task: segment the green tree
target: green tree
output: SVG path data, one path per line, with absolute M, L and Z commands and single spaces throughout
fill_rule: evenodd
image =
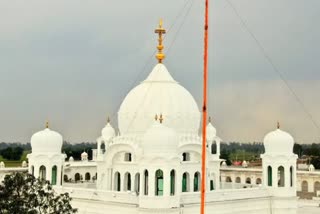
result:
M 5 176 L 4 180 L 0 186 L 0 214 L 44 214 L 69 214 L 78 212 L 70 205 L 71 199 L 68 193 L 57 195 L 52 188 L 48 181 L 42 181 L 29 174 L 25 173 L 13 173 Z

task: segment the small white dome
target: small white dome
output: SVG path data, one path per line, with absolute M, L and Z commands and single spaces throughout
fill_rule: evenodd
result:
M 314 168 L 313 164 L 310 164 L 309 167 L 309 171 L 315 171 L 315 166 Z
M 84 151 L 85 152 L 81 153 L 81 158 L 86 157 L 89 155 Z
M 112 138 L 115 137 L 116 134 L 114 129 L 109 122 L 108 122 L 106 126 L 102 129 L 101 133 L 102 137 L 105 140 L 103 141 L 108 141 Z
M 200 113 L 197 104 L 191 94 L 182 86 L 173 79 L 164 64 L 158 63 L 153 69 L 145 81 L 144 81 L 129 92 L 121 104 L 118 114 L 118 121 L 120 132 L 123 135 L 130 133 L 133 134 L 143 134 L 152 124 L 152 119 L 156 113 L 160 114 L 161 113 L 166 117 L 166 126 L 174 129 L 175 131 L 185 133 L 198 133 L 200 122 Z
M 48 128 L 45 129 L 36 133 L 31 137 L 31 141 L 32 153 L 57 153 L 61 154 L 62 145 L 63 143 L 63 139 L 61 135 L 57 132 L 53 131 Z
M 207 126 L 207 132 L 206 137 L 208 141 L 213 141 L 216 136 L 217 131 L 216 130 L 216 129 L 211 123 L 210 121 Z
M 248 166 L 247 162 L 244 160 L 242 163 L 242 167 L 245 168 L 249 167 Z
M 27 162 L 25 161 L 23 161 L 21 166 L 23 167 L 27 167 Z
M 74 159 L 71 155 L 69 158 L 69 162 L 73 162 L 74 160 Z
M 179 141 L 178 137 L 176 133 L 173 129 L 169 128 L 162 124 L 158 122 L 154 122 L 154 124 L 148 129 L 143 138 L 142 144 L 141 145 L 144 151 L 144 155 L 148 156 L 152 155 L 153 156 L 165 155 L 172 154 L 176 155 L 178 151 L 178 147 Z
M 265 154 L 274 155 L 292 155 L 293 153 L 294 140 L 292 136 L 288 133 L 279 129 L 276 130 L 271 132 L 267 134 L 264 138 L 264 142 Z
M 0 168 L 5 168 L 5 165 L 3 161 L 1 161 L 0 164 Z

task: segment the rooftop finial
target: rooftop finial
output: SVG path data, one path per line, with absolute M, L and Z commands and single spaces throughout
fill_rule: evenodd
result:
M 158 115 L 156 113 L 155 117 L 155 121 L 159 120 L 158 119 Z
M 211 123 L 211 117 L 209 116 L 208 122 Z
M 108 115 L 107 119 L 107 123 L 110 123 L 110 119 Z
M 47 119 L 46 124 L 46 128 L 49 128 L 49 121 Z
M 277 129 L 280 129 L 280 122 L 278 120 L 277 125 Z
M 158 51 L 157 55 L 156 53 L 156 58 L 157 58 L 159 63 L 163 63 L 162 62 L 165 57 L 165 55 L 162 51 L 164 47 L 162 43 L 163 41 L 163 34 L 167 33 L 166 32 L 166 30 L 162 27 L 163 21 L 162 23 L 162 19 L 160 19 L 159 26 L 159 27 L 155 29 L 155 34 L 156 32 L 159 36 L 158 41 L 159 42 L 157 47 Z
M 159 120 L 161 124 L 162 124 L 162 123 L 164 119 L 163 120 L 163 115 L 161 113 L 160 116 Z

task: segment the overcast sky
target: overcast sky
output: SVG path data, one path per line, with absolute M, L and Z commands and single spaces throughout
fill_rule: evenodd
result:
M 0 0 L 0 141 L 29 141 L 32 134 L 44 128 L 45 122 L 48 118 L 52 129 L 59 131 L 70 142 L 94 141 L 100 134 L 101 130 L 105 124 L 107 115 L 111 115 L 114 123 L 119 106 L 129 90 L 146 77 L 156 63 L 155 57 L 151 57 L 155 50 L 157 39 L 153 29 L 158 25 L 159 18 L 163 18 L 165 28 L 169 29 L 165 42 L 167 56 L 165 63 L 173 77 L 190 91 L 201 107 L 203 35 L 203 1 L 195 0 L 188 14 L 188 9 L 193 0 L 137 0 L 133 1 L 105 0 L 58 0 L 54 1 L 44 0 Z M 307 110 L 307 114 L 263 55 L 253 38 L 243 27 L 240 21 L 226 0 L 211 0 L 209 67 L 210 76 L 209 109 L 219 136 L 226 141 L 261 141 L 266 133 L 276 128 L 276 121 L 280 121 L 283 130 L 290 132 L 299 143 L 320 142 L 320 133 L 308 116 L 309 113 L 316 123 L 320 124 L 320 30 L 319 26 L 320 14 L 320 0 L 230 0 L 294 91 L 298 96 Z

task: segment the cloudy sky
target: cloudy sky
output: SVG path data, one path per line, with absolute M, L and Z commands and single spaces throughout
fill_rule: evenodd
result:
M 163 18 L 165 27 L 169 29 L 165 41 L 167 56 L 165 63 L 173 77 L 190 91 L 201 107 L 203 32 L 203 0 L 138 0 L 134 1 L 104 0 L 87 1 L 83 0 L 30 0 L 26 1 L 12 0 L 0 0 L 0 141 L 28 141 L 33 133 L 44 128 L 45 121 L 49 118 L 52 129 L 59 131 L 70 142 L 94 141 L 98 136 L 105 123 L 107 115 L 111 115 L 115 124 L 118 107 L 129 90 L 147 76 L 156 62 L 153 55 L 157 41 L 153 32 L 158 23 L 159 18 Z M 320 124 L 320 30 L 318 22 L 320 18 L 320 0 L 303 1 L 299 0 L 230 0 L 251 31 L 260 42 L 273 62 L 302 103 L 299 102 L 274 70 L 226 0 L 211 0 L 210 10 L 210 56 L 209 69 L 210 75 L 209 110 L 220 137 L 227 141 L 261 141 L 266 133 L 276 128 L 276 121 L 280 121 L 283 129 L 289 131 L 297 141 L 307 143 L 320 141 L 320 132 L 310 118 L 310 114 L 316 124 Z

